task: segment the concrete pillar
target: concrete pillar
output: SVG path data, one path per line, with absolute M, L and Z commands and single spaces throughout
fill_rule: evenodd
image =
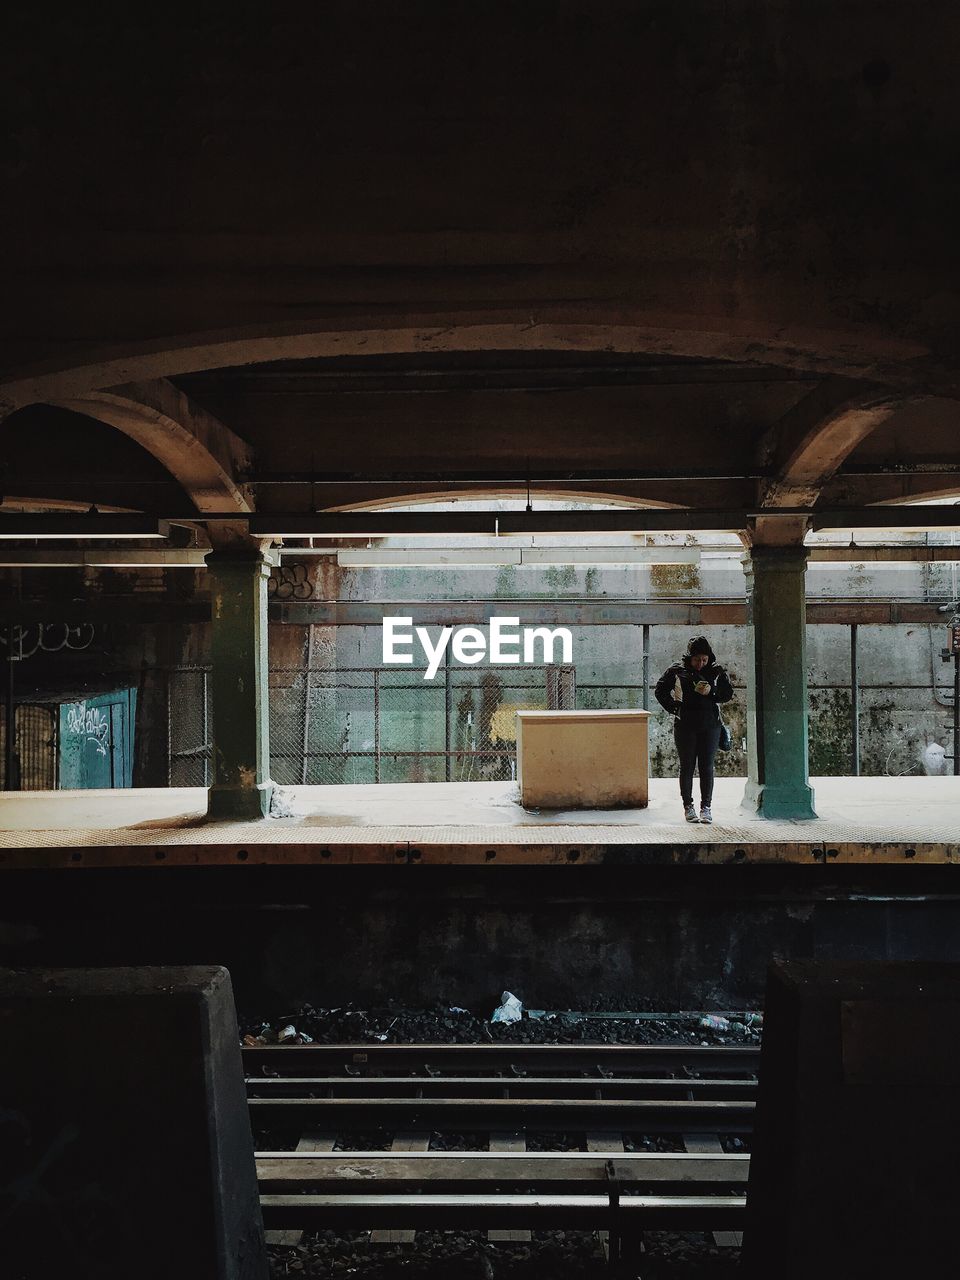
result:
M 213 783 L 208 794 L 208 818 L 221 820 L 252 819 L 268 816 L 273 786 L 270 776 L 267 633 L 267 587 L 270 565 L 261 552 L 215 551 L 205 558 L 210 573 L 212 630 Z
M 57 1276 L 108 1280 L 268 1280 L 268 1267 L 232 988 L 228 971 L 215 967 L 162 967 L 158 968 L 0 969 L 0 1022 L 6 1038 L 0 1060 L 0 1217 L 3 1223 L 2 1273 L 12 1280 L 47 1280 Z
M 747 618 L 749 626 L 748 697 L 748 778 L 743 805 L 770 819 L 815 819 L 814 796 L 808 778 L 808 725 L 805 620 L 805 573 L 807 553 L 803 546 L 775 547 L 754 547 L 743 559 L 747 582 Z

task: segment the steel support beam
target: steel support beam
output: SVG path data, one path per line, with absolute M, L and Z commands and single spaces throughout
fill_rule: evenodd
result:
M 211 580 L 212 608 L 212 678 L 214 782 L 208 793 L 208 818 L 215 820 L 245 820 L 268 816 L 273 787 L 270 777 L 267 629 L 267 583 L 270 565 L 261 554 L 230 552 L 213 552 L 206 558 Z
M 809 784 L 805 617 L 805 584 L 806 550 L 802 547 L 755 547 L 744 559 L 748 590 L 747 607 L 751 658 L 748 662 L 748 777 L 743 804 L 770 819 L 815 819 L 813 791 Z
M 468 512 L 346 511 L 252 513 L 222 511 L 198 511 L 195 521 L 206 525 L 212 541 L 220 540 L 232 527 L 254 538 L 353 538 L 473 535 L 482 536 L 667 532 L 748 532 L 756 543 L 759 525 L 791 531 L 800 525 L 812 530 L 885 529 L 917 530 L 960 529 L 960 505 L 898 505 L 851 507 L 742 507 L 712 508 L 623 506 L 586 512 L 548 510 Z M 28 540 L 40 537 L 83 541 L 90 538 L 166 537 L 169 523 L 184 520 L 182 513 L 162 519 L 134 514 L 17 513 L 0 515 L 0 538 Z
M 258 513 L 247 516 L 250 534 L 261 537 L 303 537 L 356 538 L 429 535 L 520 535 L 637 532 L 757 531 L 758 522 L 792 531 L 800 523 L 815 531 L 862 528 L 919 529 L 960 529 L 960 505 L 942 504 L 841 507 L 786 506 L 766 508 L 619 507 L 577 512 L 551 510 L 468 512 L 325 511 L 310 513 Z M 205 515 L 207 523 L 222 517 Z

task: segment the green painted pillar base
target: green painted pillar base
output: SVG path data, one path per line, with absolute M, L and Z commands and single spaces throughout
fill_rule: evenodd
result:
M 227 821 L 254 820 L 269 817 L 274 787 L 272 781 L 249 787 L 219 786 L 215 784 L 208 790 L 207 818 L 212 821 Z
M 816 818 L 813 789 L 809 786 L 806 656 L 805 575 L 807 552 L 802 546 L 756 547 L 743 559 L 747 580 L 747 618 L 750 629 L 750 657 L 748 663 L 748 778 L 742 806 L 769 819 L 807 820 Z
M 270 773 L 267 630 L 267 582 L 271 566 L 259 551 L 213 552 L 206 557 L 211 591 L 211 676 L 214 782 L 208 793 L 208 818 L 212 820 L 257 820 L 268 816 L 274 787 Z
M 817 818 L 814 789 L 808 784 L 800 784 L 795 786 L 783 785 L 760 784 L 748 779 L 745 788 L 742 806 L 750 811 L 768 819 L 808 820 Z

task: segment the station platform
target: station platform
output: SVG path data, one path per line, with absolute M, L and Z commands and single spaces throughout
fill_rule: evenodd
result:
M 277 799 L 278 816 L 258 822 L 207 823 L 205 788 L 189 788 L 17 793 L 0 796 L 0 871 L 45 868 L 372 864 L 393 865 L 567 865 L 878 864 L 960 864 L 960 777 L 813 778 L 818 819 L 806 821 L 767 821 L 741 808 L 743 778 L 717 779 L 712 826 L 684 822 L 675 779 L 651 779 L 648 808 L 536 812 L 521 809 L 516 784 L 502 782 L 395 784 L 283 788 Z

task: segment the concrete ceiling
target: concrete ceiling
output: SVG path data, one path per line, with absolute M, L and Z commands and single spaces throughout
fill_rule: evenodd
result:
M 334 0 L 302 11 L 240 5 L 173 21 L 164 10 L 66 12 L 53 22 L 36 6 L 15 13 L 4 48 L 1 249 L 0 394 L 7 498 L 105 503 L 179 515 L 216 509 L 305 510 L 435 493 L 512 491 L 529 477 L 537 489 L 704 507 L 889 501 L 959 492 L 960 296 L 955 245 L 960 186 L 955 58 L 960 12 L 945 0 L 925 0 L 922 8 L 860 0 L 833 5 L 609 0 L 474 6 Z

